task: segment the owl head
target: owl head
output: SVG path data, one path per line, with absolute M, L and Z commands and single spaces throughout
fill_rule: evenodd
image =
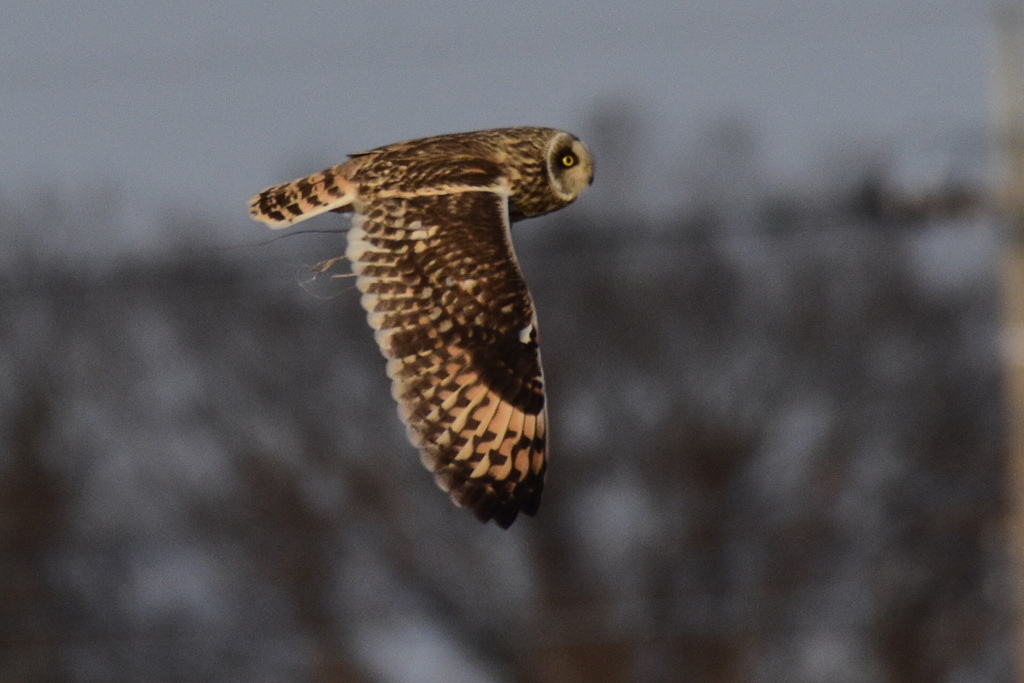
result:
M 511 186 L 509 202 L 510 218 L 512 222 L 549 213 L 572 203 L 593 182 L 594 170 L 593 158 L 585 146 L 573 134 L 549 128 L 514 128 L 485 132 L 497 135 L 492 141 Z
M 558 131 L 549 140 L 546 152 L 546 169 L 551 191 L 560 199 L 567 203 L 574 201 L 584 189 L 592 185 L 594 174 L 594 163 L 591 155 L 582 142 L 569 133 Z

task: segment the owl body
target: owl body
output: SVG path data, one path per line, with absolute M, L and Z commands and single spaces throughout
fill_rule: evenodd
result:
M 538 509 L 546 467 L 546 407 L 534 308 L 510 243 L 509 227 L 512 221 L 548 213 L 572 202 L 593 180 L 593 161 L 583 144 L 570 134 L 547 128 L 511 128 L 438 136 L 399 143 L 352 155 L 348 161 L 306 178 L 270 188 L 254 197 L 249 208 L 253 217 L 279 228 L 326 211 L 355 212 L 345 255 L 350 260 L 370 326 L 384 356 L 400 416 L 425 465 L 458 505 L 472 509 L 479 519 L 508 527 L 520 511 L 533 515 Z

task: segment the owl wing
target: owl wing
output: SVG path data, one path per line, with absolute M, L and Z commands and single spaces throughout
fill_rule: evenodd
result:
M 506 529 L 521 511 L 532 516 L 538 510 L 546 466 L 546 407 L 533 304 L 513 253 L 509 235 L 508 186 L 492 173 L 463 175 L 458 182 L 404 192 L 386 188 L 361 193 L 346 250 L 376 339 L 385 357 L 400 415 L 423 462 L 456 504 L 471 509 L 482 522 L 492 519 Z M 469 177 L 489 183 L 466 184 Z

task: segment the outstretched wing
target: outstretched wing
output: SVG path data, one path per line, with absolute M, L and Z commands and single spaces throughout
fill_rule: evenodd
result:
M 512 250 L 509 234 L 508 187 L 492 175 L 488 185 L 447 184 L 404 192 L 389 188 L 360 195 L 346 253 L 351 262 L 376 339 L 385 357 L 394 395 L 411 441 L 419 448 L 424 465 L 433 471 L 437 482 L 458 505 L 472 509 L 478 518 L 508 527 L 520 511 L 531 515 L 537 512 L 544 481 L 546 412 L 543 381 L 532 302 Z

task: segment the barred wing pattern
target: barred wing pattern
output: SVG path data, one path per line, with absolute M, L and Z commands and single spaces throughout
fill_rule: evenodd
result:
M 478 518 L 508 528 L 520 511 L 533 516 L 538 508 L 544 480 L 546 411 L 535 318 L 531 298 L 514 257 L 509 236 L 508 187 L 492 176 L 490 186 L 451 185 L 404 192 L 382 189 L 359 197 L 347 250 L 371 327 L 385 357 L 400 415 L 427 468 L 458 505 L 472 509 Z
M 343 165 L 339 165 L 305 178 L 267 188 L 250 201 L 250 216 L 266 223 L 273 228 L 282 228 L 325 212 L 341 210 L 353 202 L 357 194 L 356 187 L 343 176 Z

